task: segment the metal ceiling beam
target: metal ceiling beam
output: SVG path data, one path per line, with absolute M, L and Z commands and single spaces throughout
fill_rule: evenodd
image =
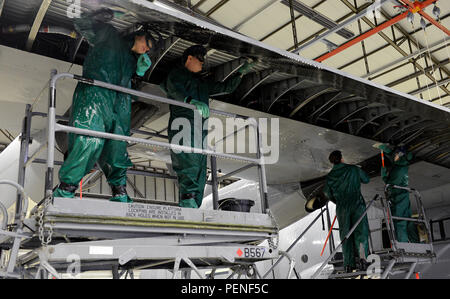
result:
M 273 0 L 258 10 L 248 17 L 232 28 L 234 30 L 239 30 L 243 25 L 247 23 L 260 14 L 267 9 L 271 7 L 275 4 L 276 4 L 281 0 Z
M 200 0 L 199 2 L 192 7 L 192 9 L 197 9 L 198 8 L 208 0 Z
M 396 60 L 388 65 L 384 66 L 372 71 L 368 74 L 367 74 L 361 77 L 363 78 L 367 78 L 380 72 L 384 70 L 389 67 L 392 67 L 404 61 L 415 57 L 419 55 L 428 51 L 432 52 L 443 44 L 447 44 L 447 43 L 450 39 L 450 38 L 446 38 L 446 39 L 440 41 L 430 46 L 429 48 L 425 47 L 409 55 Z M 361 57 L 359 60 L 362 59 Z
M 424 73 L 419 71 L 399 79 L 393 82 L 386 85 L 386 86 L 391 88 L 398 85 L 408 81 L 424 74 Z M 429 72 L 435 70 L 438 68 L 447 64 L 450 63 L 450 58 L 448 58 L 446 59 L 438 64 L 439 65 L 434 65 L 430 66 L 425 69 L 425 72 Z
M 365 16 L 369 13 L 375 9 L 376 9 L 382 5 L 386 2 L 391 1 L 389 0 L 380 0 L 380 2 L 377 2 L 371 5 L 367 8 L 363 10 L 356 15 L 350 18 L 342 23 L 340 23 L 335 27 L 322 34 L 313 40 L 294 50 L 293 53 L 297 54 L 301 51 L 326 38 L 332 34 L 337 32 L 342 29 Z
M 366 3 L 360 7 L 356 12 L 351 12 L 340 18 L 335 22 L 340 23 L 350 17 L 354 16 L 354 14 L 364 10 L 365 9 L 372 4 L 370 3 Z M 306 38 L 300 42 L 299 41 L 299 45 L 303 45 L 304 43 L 308 42 L 317 36 L 327 31 L 327 28 L 324 28 Z M 295 49 L 296 48 L 295 46 L 291 46 L 291 47 L 287 49 L 287 51 L 291 51 Z
M 399 24 L 395 24 L 394 27 L 398 30 L 412 42 L 418 49 L 421 49 L 428 48 L 423 45 L 420 44 L 418 40 L 413 38 L 412 34 L 415 34 L 413 33 L 409 33 Z M 439 60 L 434 57 L 430 55 L 430 57 L 435 65 L 439 63 Z M 389 17 L 388 13 L 381 9 L 380 11 L 385 18 L 387 18 Z M 442 68 L 442 70 L 447 74 L 445 75 L 450 75 L 449 71 L 445 68 Z M 447 43 L 448 38 L 448 36 L 445 40 L 446 40 Z
M 338 48 L 332 51 L 321 56 L 315 60 L 319 62 L 323 62 L 325 60 L 330 58 L 356 44 L 366 39 L 399 22 L 407 17 L 409 13 L 414 10 L 411 9 L 401 14 L 400 14 L 378 26 L 374 26 L 372 29 L 365 33 L 342 45 Z M 438 0 L 427 0 L 423 2 L 422 9 L 432 4 Z M 365 16 L 364 19 L 368 19 Z
M 414 91 L 409 93 L 409 94 L 413 95 L 421 93 L 429 89 L 430 88 L 439 87 L 448 84 L 450 82 L 450 78 L 447 78 L 447 79 L 439 81 L 440 82 L 433 82 L 433 83 L 429 85 Z
M 206 14 L 207 17 L 210 17 L 211 15 L 222 7 L 230 1 L 228 0 L 221 0 L 221 1 L 208 11 Z
M 271 32 L 265 36 L 261 39 L 259 41 L 263 42 L 275 34 L 281 31 L 291 24 L 292 21 L 290 19 L 290 21 L 284 24 L 275 30 Z M 314 9 L 316 8 L 327 1 L 328 0 L 321 0 L 321 1 L 312 7 L 312 9 Z M 302 17 L 305 17 L 301 14 L 295 18 L 295 22 L 296 21 Z M 324 30 L 326 30 L 325 28 Z M 289 49 L 288 51 L 290 51 Z
M 450 96 L 450 95 L 446 94 L 447 95 L 444 95 L 440 97 L 438 97 L 430 101 L 430 102 L 434 103 Z M 448 103 L 444 104 L 444 106 L 450 105 L 450 100 Z
M 397 60 L 386 66 L 381 67 L 367 74 L 362 76 L 363 79 L 367 78 L 384 70 L 389 67 L 393 66 L 403 61 L 421 54 L 427 51 L 427 48 L 422 48 L 421 50 L 414 53 L 407 57 L 403 57 Z M 432 45 L 430 45 L 429 49 L 431 53 L 441 50 L 444 47 L 438 48 L 438 47 L 447 42 L 450 38 L 445 38 L 445 39 Z M 361 60 L 365 59 L 365 56 L 362 56 L 338 68 L 340 70 L 341 70 L 351 65 L 360 61 Z M 367 54 L 367 58 L 368 57 L 390 46 L 390 44 L 388 43 L 383 46 Z M 403 36 L 395 40 L 395 41 L 399 47 L 402 43 L 407 40 L 407 37 Z M 423 29 L 418 29 L 410 34 L 415 34 Z M 450 15 L 449 14 L 440 20 L 446 20 Z M 427 24 L 427 28 L 433 25 L 431 24 Z M 369 80 L 376 79 L 374 78 L 369 78 Z M 384 74 L 389 73 L 388 71 Z M 395 26 L 390 28 L 397 27 Z
M 337 23 L 325 16 L 308 6 L 296 0 L 283 0 L 280 2 L 289 7 L 290 7 L 290 1 L 292 1 L 293 9 L 302 14 L 313 21 L 329 29 L 332 29 L 340 24 Z M 349 30 L 344 28 L 341 28 L 335 33 L 346 39 L 349 39 L 355 36 L 355 34 Z
M 358 62 L 375 54 L 391 46 L 387 43 L 381 47 L 374 50 L 370 52 L 365 55 L 359 57 L 349 62 L 342 66 L 338 67 L 339 70 L 342 70 Z M 406 38 L 402 39 L 405 40 L 406 40 Z
M 414 44 L 417 48 L 418 49 L 423 49 L 426 47 L 423 45 L 421 45 L 419 41 L 412 36 L 413 33 L 409 33 L 399 24 L 395 24 L 394 27 L 398 30 Z M 425 73 L 424 68 L 419 65 L 415 60 L 411 59 L 408 61 L 413 62 L 414 67 L 416 68 L 423 72 L 432 82 L 436 81 L 435 77 L 430 74 L 432 73 L 426 72 Z M 434 65 L 438 65 L 440 62 L 437 58 L 433 57 L 429 52 L 429 57 Z M 449 71 L 445 66 L 441 66 L 439 69 L 443 71 L 448 76 L 450 76 L 450 72 Z M 389 18 L 389 14 L 385 11 L 382 9 L 380 9 L 381 14 L 386 18 Z M 440 86 L 440 87 L 446 94 L 450 94 L 450 91 L 444 86 Z M 397 47 L 396 48 L 399 52 L 403 54 L 399 49 L 401 48 Z M 426 4 L 424 1 L 422 5 Z M 380 36 L 384 36 L 381 33 Z M 409 51 L 412 52 L 412 50 Z M 426 50 L 425 53 L 427 52 Z
M 31 51 L 33 45 L 40 28 L 42 24 L 42 22 L 52 2 L 52 0 L 43 0 L 41 4 L 40 8 L 33 23 L 26 45 L 26 49 L 27 51 Z
M 295 16 L 294 4 L 294 0 L 289 0 L 289 5 L 291 18 L 292 30 L 294 43 L 295 47 L 298 47 L 298 38 L 296 25 Z
M 399 0 L 401 1 L 410 7 L 410 9 L 416 9 L 416 7 L 422 8 L 417 12 L 431 23 L 443 31 L 448 36 L 450 36 L 450 31 L 444 26 L 440 23 L 435 20 L 425 12 L 424 12 L 422 7 L 420 7 L 423 4 L 417 1 L 413 3 L 408 0 Z
M 380 31 L 378 34 L 403 56 L 406 57 L 410 55 L 402 49 L 392 40 L 384 33 Z M 409 60 L 416 68 L 424 73 L 431 81 L 435 81 L 434 77 L 430 73 L 424 72 L 424 68 L 420 65 L 413 59 L 410 58 Z M 366 16 L 361 19 L 368 25 L 373 29 L 377 26 L 371 22 Z M 396 25 L 396 28 L 402 32 L 408 39 L 412 40 L 411 36 L 400 26 Z M 346 0 L 341 0 L 345 5 L 355 12 L 356 12 L 356 8 L 350 3 Z M 450 94 L 450 91 L 445 87 L 441 85 L 441 89 L 448 94 Z M 387 14 L 381 9 L 381 13 L 383 14 L 385 18 L 388 18 Z M 448 75 L 448 71 L 445 68 L 443 69 Z M 418 46 L 419 48 L 423 48 L 419 45 Z M 431 0 L 426 2 L 431 2 Z

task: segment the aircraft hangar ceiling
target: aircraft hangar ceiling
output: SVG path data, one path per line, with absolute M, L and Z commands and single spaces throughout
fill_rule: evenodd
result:
M 294 0 L 295 33 L 292 24 L 292 19 L 288 0 L 283 1 L 275 0 L 192 0 L 192 8 L 198 12 L 229 28 L 273 46 L 289 51 L 301 48 L 299 54 L 303 57 L 315 60 L 335 47 L 340 46 L 390 20 L 403 12 L 406 1 L 385 1 L 377 12 L 363 16 L 343 28 L 353 34 L 346 38 L 336 32 L 306 47 L 301 47 L 329 30 L 318 16 L 328 19 L 337 25 L 351 19 L 377 1 L 365 0 L 337 0 L 333 1 L 319 0 Z M 421 25 L 421 16 L 416 14 L 412 23 L 406 18 L 386 29 L 323 61 L 327 65 L 359 77 L 362 77 L 437 104 L 450 106 L 450 100 L 448 88 L 449 64 L 448 30 L 445 32 L 426 20 L 425 30 Z M 440 10 L 439 19 L 443 27 L 450 28 L 450 1 L 436 1 L 437 6 Z M 425 13 L 437 20 L 433 13 L 434 4 L 423 9 Z M 416 55 L 412 61 L 404 58 L 422 49 L 428 49 L 421 55 Z M 296 8 L 295 2 L 303 4 L 300 8 Z M 303 5 L 311 9 L 309 14 Z
M 296 53 L 310 61 L 320 61 L 326 69 L 336 69 L 336 72 L 327 72 L 306 63 L 289 65 L 281 60 L 274 63 L 259 61 L 251 74 L 247 75 L 241 88 L 231 96 L 225 98 L 219 95 L 214 98 L 257 110 L 370 139 L 386 142 L 407 143 L 423 160 L 449 167 L 450 163 L 449 78 L 449 56 L 450 0 L 420 1 L 424 8 L 410 18 L 406 13 L 414 6 L 413 1 L 402 0 L 173 0 L 156 0 L 151 3 L 190 15 L 201 20 L 236 32 L 274 48 Z M 52 0 L 0 0 L 0 21 L 2 33 L 0 44 L 72 63 L 81 65 L 89 45 L 73 33 L 73 22 L 67 15 L 70 5 L 78 1 Z M 164 45 L 153 69 L 145 78 L 148 83 L 159 84 L 169 68 L 185 49 L 196 42 L 198 32 L 183 32 L 157 16 L 155 26 L 161 28 Z M 224 49 L 209 51 L 207 69 L 213 71 L 216 79 L 223 79 L 244 62 L 245 56 L 230 45 L 216 40 L 215 45 Z M 128 31 L 135 23 L 146 20 L 144 12 L 133 12 L 120 19 L 113 19 L 112 24 L 121 31 Z M 103 6 L 128 5 L 143 1 L 81 0 L 82 12 L 93 10 Z M 347 79 L 361 78 L 373 81 L 375 89 L 360 89 L 364 82 Z M 16 135 L 3 129 L 4 143 Z M 376 89 L 386 91 L 381 95 L 372 92 Z M 45 30 L 51 33 L 52 27 L 56 35 L 45 34 Z M 391 87 L 396 93 L 382 88 Z M 177 36 L 173 30 L 185 34 Z

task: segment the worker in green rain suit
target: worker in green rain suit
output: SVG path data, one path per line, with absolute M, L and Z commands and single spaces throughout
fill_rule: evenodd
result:
M 197 111 L 177 106 L 170 106 L 169 135 L 169 140 L 171 144 L 181 145 L 203 149 L 207 136 L 207 120 L 209 117 L 209 98 L 211 94 L 224 93 L 231 93 L 237 88 L 241 81 L 242 77 L 250 71 L 252 63 L 247 62 L 239 69 L 235 75 L 222 82 L 210 82 L 200 77 L 199 74 L 202 70 L 205 61 L 206 49 L 200 45 L 196 45 L 187 49 L 183 54 L 181 65 L 170 72 L 167 78 L 161 85 L 161 89 L 166 92 L 168 97 L 175 100 L 196 105 Z M 179 206 L 189 208 L 199 208 L 202 204 L 204 189 L 206 183 L 207 157 L 201 154 L 172 151 L 171 152 L 172 167 L 177 174 L 179 191 Z M 176 124 L 181 120 L 186 120 L 190 125 L 190 136 L 186 136 L 190 142 L 186 142 L 183 138 L 178 142 L 173 139 L 180 132 Z M 197 115 L 197 118 L 204 119 L 199 122 L 194 121 L 196 112 L 202 116 Z
M 342 241 L 365 211 L 366 207 L 361 191 L 361 183 L 367 184 L 370 180 L 369 176 L 360 168 L 354 165 L 344 164 L 341 151 L 336 151 L 330 154 L 329 160 L 334 166 L 330 173 L 328 174 L 323 192 L 325 196 L 336 204 L 336 214 L 339 224 L 339 232 Z M 348 273 L 358 268 L 362 270 L 366 270 L 369 263 L 367 261 L 369 228 L 367 216 L 365 216 L 353 233 L 343 244 L 344 267 Z M 357 256 L 360 259 L 356 260 Z
M 112 25 L 106 23 L 114 18 L 114 13 L 108 9 L 103 9 L 90 15 L 75 20 L 74 23 L 76 28 L 89 43 L 91 47 L 83 65 L 83 77 L 101 81 L 131 89 L 131 81 L 135 73 L 140 76 L 144 75 L 151 65 L 151 61 L 147 53 L 152 48 L 150 37 L 144 32 L 139 32 L 124 39 Z M 131 202 L 126 190 L 127 170 L 132 165 L 127 152 L 127 142 L 108 140 L 81 135 L 69 134 L 69 150 L 68 155 L 59 172 L 60 185 L 54 191 L 54 197 L 73 198 L 81 179 L 92 170 L 97 162 L 103 171 L 112 190 L 112 195 L 111 201 L 122 202 Z M 77 128 L 130 136 L 131 96 L 126 94 L 90 85 L 79 83 L 75 90 L 69 125 Z
M 408 173 L 410 162 L 413 158 L 412 153 L 407 152 L 404 147 L 397 147 L 394 150 L 385 144 L 375 144 L 374 146 L 384 152 L 387 159 L 390 163 L 391 167 L 388 169 L 383 167 L 381 172 L 383 181 L 387 184 L 403 187 L 409 187 L 409 182 Z M 388 189 L 388 198 L 391 203 L 391 212 L 394 217 L 412 218 L 412 214 L 410 204 L 409 191 L 390 187 Z M 398 243 L 399 242 L 405 242 L 418 243 L 419 240 L 417 228 L 413 222 L 407 221 L 402 221 L 394 220 L 394 226 Z

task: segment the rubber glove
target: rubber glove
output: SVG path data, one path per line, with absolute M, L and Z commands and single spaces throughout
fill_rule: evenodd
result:
M 136 74 L 141 77 L 143 77 L 152 64 L 151 60 L 147 54 L 145 53 L 140 56 L 137 63 L 137 69 Z
M 238 72 L 242 75 L 246 75 L 247 74 L 251 71 L 252 67 L 256 64 L 250 60 L 248 61 L 246 61 L 243 66 L 239 68 L 237 72 Z
M 122 19 L 122 18 L 125 14 L 124 12 L 118 11 L 114 11 L 114 18 L 121 19 Z
M 375 148 L 380 149 L 383 144 L 384 143 L 377 143 L 372 146 Z
M 195 99 L 190 101 L 190 104 L 195 105 L 198 111 L 202 116 L 204 119 L 209 118 L 210 114 L 210 111 L 208 105 Z
M 392 152 L 392 151 L 388 145 L 386 144 L 381 144 L 378 148 L 388 154 Z
M 101 9 L 96 11 L 91 14 L 93 15 L 91 15 L 93 19 L 99 22 L 106 23 L 110 22 L 114 17 L 114 11 L 108 8 L 103 8 Z

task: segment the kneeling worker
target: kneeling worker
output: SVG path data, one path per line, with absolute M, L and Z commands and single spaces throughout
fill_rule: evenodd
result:
M 323 192 L 327 198 L 336 203 L 336 213 L 339 224 L 339 232 L 342 241 L 348 233 L 365 211 L 366 207 L 361 191 L 361 183 L 368 184 L 370 179 L 368 175 L 359 166 L 344 164 L 341 151 L 335 151 L 329 156 L 329 160 L 334 166 L 330 173 L 328 174 Z M 347 272 L 351 272 L 355 269 L 358 262 L 360 270 L 365 270 L 368 264 L 366 260 L 368 253 L 368 244 L 369 228 L 367 216 L 365 216 L 353 233 L 343 244 L 343 248 L 344 266 Z M 355 261 L 358 256 L 359 261 Z
M 235 75 L 222 82 L 211 82 L 204 79 L 199 75 L 203 68 L 207 51 L 202 45 L 196 45 L 189 48 L 184 52 L 180 66 L 171 71 L 167 78 L 161 85 L 161 89 L 166 92 L 167 96 L 172 99 L 182 102 L 188 103 L 196 106 L 197 111 L 177 106 L 170 106 L 169 135 L 169 141 L 172 143 L 174 136 L 179 133 L 178 128 L 173 128 L 172 125 L 176 119 L 186 119 L 190 124 L 191 130 L 191 134 L 189 142 L 183 138 L 183 141 L 177 144 L 190 147 L 203 148 L 205 139 L 208 132 L 202 129 L 206 127 L 210 112 L 209 107 L 209 98 L 211 94 L 226 93 L 232 93 L 239 85 L 244 75 L 248 73 L 251 69 L 252 64 L 247 62 L 239 69 Z M 204 189 L 206 182 L 207 160 L 207 156 L 201 154 L 171 151 L 172 166 L 178 177 L 180 207 L 193 208 L 199 208 L 202 204 Z M 203 119 L 198 125 L 194 120 L 194 113 L 199 113 Z M 194 140 L 197 135 L 202 137 L 200 144 Z

